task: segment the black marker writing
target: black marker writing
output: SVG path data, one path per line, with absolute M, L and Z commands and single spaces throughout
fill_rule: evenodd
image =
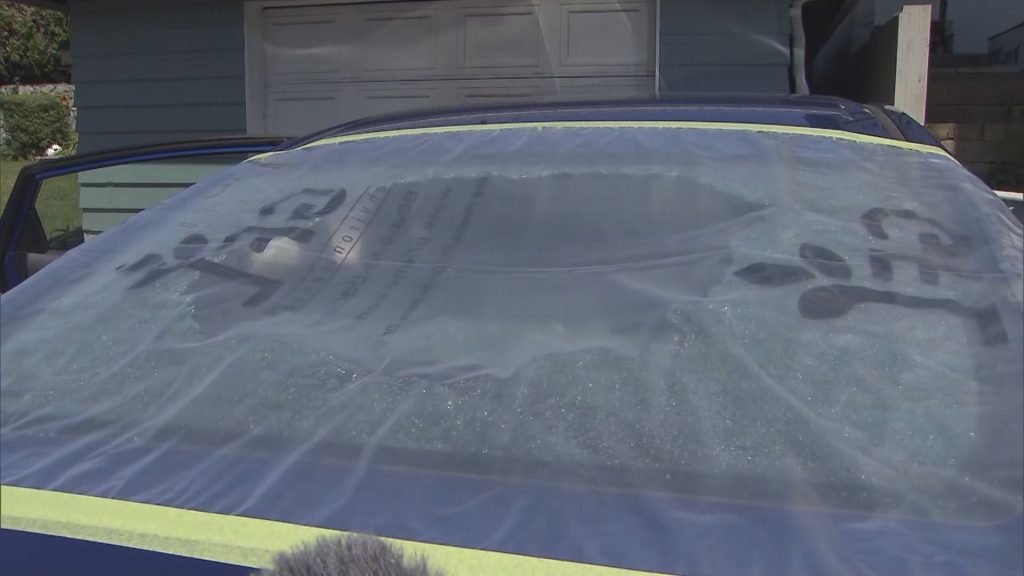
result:
M 876 239 L 885 240 L 891 238 L 883 225 L 886 219 L 894 217 L 906 220 L 923 222 L 938 230 L 950 239 L 949 243 L 943 243 L 938 235 L 933 233 L 923 233 L 919 235 L 919 240 L 926 252 L 954 258 L 966 256 L 973 251 L 973 244 L 968 237 L 954 232 L 941 223 L 934 219 L 920 216 L 914 211 L 906 209 L 889 210 L 884 208 L 873 208 L 862 214 L 861 221 L 870 236 Z
M 315 235 L 315 231 L 308 228 L 302 228 L 294 226 L 283 227 L 248 226 L 227 236 L 223 240 L 221 248 L 232 246 L 242 235 L 250 235 L 255 236 L 249 245 L 250 250 L 261 254 L 273 239 L 279 237 L 285 237 L 300 243 L 308 243 Z
M 334 192 L 333 190 L 305 188 L 286 195 L 272 202 L 266 204 L 259 209 L 258 213 L 260 217 L 270 216 L 274 214 L 278 206 L 298 196 L 304 195 L 319 196 L 329 196 Z
M 811 288 L 804 292 L 799 298 L 799 310 L 802 317 L 812 319 L 832 319 L 844 316 L 855 306 L 870 303 L 891 305 L 913 309 L 941 310 L 956 316 L 973 321 L 978 329 L 983 343 L 987 346 L 1008 343 L 1008 336 L 998 311 L 993 305 L 980 308 L 967 307 L 957 300 L 946 298 L 929 298 L 903 294 L 898 292 L 878 290 L 859 286 L 835 284 Z
M 918 268 L 918 277 L 921 282 L 930 285 L 939 285 L 940 272 L 971 280 L 980 280 L 985 276 L 979 273 L 966 270 L 954 265 L 936 262 L 929 258 L 922 256 L 888 252 L 871 248 L 869 252 L 869 261 L 874 278 L 885 281 L 892 281 L 894 276 L 893 271 L 893 261 L 915 264 Z
M 290 220 L 309 220 L 331 214 L 343 205 L 347 198 L 347 193 L 345 189 L 341 189 L 330 197 L 322 207 L 318 208 L 313 204 L 307 203 L 302 203 L 295 207 L 289 217 Z
M 846 261 L 846 259 L 828 248 L 812 244 L 804 243 L 799 247 L 799 254 L 802 259 L 819 272 L 830 277 L 843 280 L 850 280 L 852 277 L 852 271 Z
M 801 294 L 798 305 L 800 316 L 811 319 L 832 319 L 844 316 L 856 306 L 864 304 L 880 304 L 912 309 L 939 310 L 973 322 L 977 326 L 983 345 L 988 346 L 1007 344 L 1008 338 L 999 310 L 993 305 L 972 307 L 950 298 L 932 298 L 845 284 L 812 287 Z M 941 232 L 950 242 L 944 242 L 939 234 L 930 232 L 917 235 L 924 255 L 897 253 L 871 248 L 868 255 L 872 278 L 890 283 L 894 277 L 894 262 L 910 263 L 917 267 L 918 278 L 924 285 L 939 285 L 941 272 L 972 280 L 981 280 L 985 276 L 944 260 L 963 258 L 974 249 L 969 238 L 955 232 L 932 218 L 922 217 L 910 210 L 893 210 L 874 208 L 862 214 L 861 221 L 871 238 L 883 240 L 891 238 L 882 223 L 889 217 L 922 222 Z M 802 266 L 756 262 L 734 272 L 736 276 L 752 284 L 777 287 L 798 283 L 816 278 L 815 274 Z M 825 247 L 805 243 L 798 248 L 801 259 L 820 274 L 840 280 L 851 280 L 853 274 L 845 258 Z
M 463 213 L 450 240 L 442 247 L 439 263 L 432 268 L 426 280 L 411 302 L 399 316 L 398 323 L 388 326 L 385 331 L 384 336 L 395 334 L 400 328 L 402 324 L 418 309 L 434 289 L 440 278 L 446 271 L 457 249 L 464 239 L 479 201 L 483 194 L 487 178 L 480 178 L 474 191 L 463 208 Z
M 179 270 L 190 269 L 225 280 L 246 285 L 256 289 L 256 293 L 252 294 L 241 303 L 246 307 L 255 306 L 263 302 L 273 295 L 282 283 L 276 280 L 259 275 L 249 273 L 197 256 L 208 243 L 206 237 L 200 234 L 190 234 L 181 240 L 173 251 L 175 258 L 183 261 L 176 264 L 168 265 L 165 259 L 157 254 L 147 254 L 134 263 L 123 268 L 128 272 L 144 272 L 143 276 L 131 285 L 129 289 L 138 289 L 149 285 Z

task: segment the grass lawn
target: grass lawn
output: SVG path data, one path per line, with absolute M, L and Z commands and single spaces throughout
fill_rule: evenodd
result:
M 79 206 L 79 188 L 76 174 L 72 174 L 45 180 L 35 203 L 48 238 L 52 239 L 64 233 L 74 232 L 81 229 L 81 210 Z M 20 169 L 32 161 L 19 161 L 0 159 L 0 215 L 6 207 L 7 201 Z
M 19 171 L 22 167 L 31 162 L 25 161 L 17 161 L 5 159 L 0 159 L 0 215 L 6 207 L 7 201 Z

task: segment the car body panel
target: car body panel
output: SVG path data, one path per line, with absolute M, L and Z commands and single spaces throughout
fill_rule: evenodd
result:
M 154 551 L 130 545 L 122 546 L 76 538 L 71 538 L 27 531 L 5 529 L 0 529 L 0 555 L 5 573 L 33 576 L 52 576 L 87 573 L 114 576 L 134 576 L 140 574 L 155 576 L 179 576 L 183 574 L 198 576 L 247 576 L 252 573 L 252 568 Z M 88 572 L 83 571 L 83 567 L 88 567 Z

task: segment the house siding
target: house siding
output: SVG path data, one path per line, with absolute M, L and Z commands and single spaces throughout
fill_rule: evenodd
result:
M 245 133 L 244 37 L 242 0 L 70 0 L 73 71 L 79 120 L 79 150 L 85 152 L 110 148 L 230 134 Z
M 789 93 L 789 43 L 790 25 L 788 15 L 789 0 L 718 0 L 698 2 L 662 0 L 660 12 L 659 63 L 660 94 L 667 95 L 718 92 Z

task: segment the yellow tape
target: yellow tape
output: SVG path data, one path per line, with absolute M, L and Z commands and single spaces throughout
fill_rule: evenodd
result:
M 251 567 L 264 567 L 269 565 L 273 555 L 324 535 L 345 535 L 345 532 L 268 520 L 220 514 L 83 495 L 3 485 L 0 489 L 0 527 L 17 530 L 111 544 Z M 449 546 L 392 539 L 387 539 L 409 554 L 422 555 L 430 565 L 449 576 L 470 575 L 552 575 L 639 576 L 651 573 Z
M 414 135 L 423 135 L 468 132 L 479 132 L 518 129 L 611 128 L 639 128 L 737 131 L 817 136 L 899 148 L 934 154 L 953 159 L 946 151 L 934 146 L 832 129 L 762 124 L 682 121 L 566 121 L 562 122 L 533 122 L 446 126 L 392 130 L 331 137 L 309 143 L 298 148 L 303 149 L 332 144 Z M 254 156 L 248 160 L 253 160 L 287 152 L 287 151 L 270 152 Z

